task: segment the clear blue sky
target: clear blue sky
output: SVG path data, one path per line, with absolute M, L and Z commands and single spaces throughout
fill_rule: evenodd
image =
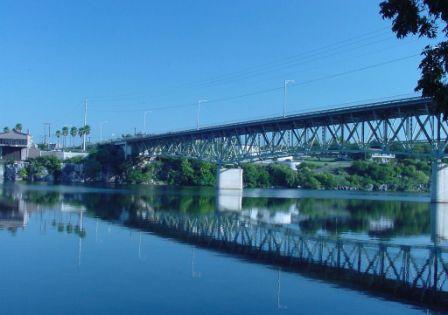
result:
M 415 38 L 398 41 L 392 34 L 389 21 L 383 21 L 379 15 L 379 1 L 338 0 L 268 0 L 221 1 L 217 0 L 127 1 L 100 0 L 90 1 L 65 1 L 3 0 L 0 4 L 0 127 L 20 122 L 33 133 L 36 142 L 41 140 L 44 122 L 52 122 L 53 129 L 68 125 L 80 126 L 83 120 L 82 101 L 85 96 L 89 99 L 89 123 L 92 128 L 92 139 L 98 138 L 100 121 L 109 121 L 104 126 L 104 137 L 143 130 L 143 110 L 154 110 L 148 117 L 149 132 L 158 132 L 195 126 L 197 99 L 207 99 L 211 101 L 203 105 L 200 121 L 204 124 L 241 120 L 282 114 L 283 93 L 281 89 L 244 97 L 234 97 L 281 87 L 284 79 L 294 79 L 297 83 L 288 87 L 288 108 L 290 112 L 314 109 L 360 100 L 374 99 L 411 93 L 419 76 L 418 56 L 377 66 L 376 65 L 419 53 L 426 43 Z

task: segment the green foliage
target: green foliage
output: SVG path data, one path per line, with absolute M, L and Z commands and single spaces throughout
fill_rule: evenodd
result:
M 251 188 L 283 187 L 287 188 L 320 189 L 386 190 L 393 191 L 425 191 L 429 189 L 430 167 L 429 161 L 416 159 L 400 158 L 384 164 L 367 160 L 356 160 L 352 162 L 328 161 L 318 161 L 302 162 L 295 171 L 285 164 L 275 163 L 267 165 L 263 164 L 243 164 L 243 180 L 246 187 Z M 111 145 L 93 146 L 87 158 L 73 158 L 67 162 L 83 165 L 85 180 L 90 181 L 114 180 L 120 183 L 141 184 L 164 183 L 176 186 L 215 186 L 217 169 L 215 164 L 184 158 L 164 158 L 150 159 L 141 156 L 125 158 L 121 148 Z M 50 174 L 57 175 L 60 170 L 60 165 L 54 164 L 57 159 L 53 158 L 42 160 L 31 160 L 25 172 L 28 178 L 38 178 L 44 176 L 46 171 Z
M 194 170 L 194 177 L 193 184 L 196 186 L 214 186 L 216 181 L 216 176 L 217 170 L 216 165 L 212 164 L 213 163 L 204 162 L 196 160 L 191 160 L 191 163 Z
M 26 168 L 23 168 L 19 170 L 18 175 L 23 179 L 27 179 L 28 177 L 28 173 Z
M 286 187 L 291 188 L 296 186 L 297 180 L 297 172 L 292 169 L 286 165 L 280 164 L 270 164 L 268 167 L 268 171 L 272 185 L 278 187 Z
M 291 169 L 287 166 L 282 164 L 272 164 L 268 165 L 252 164 L 243 164 L 243 181 L 248 188 L 265 188 L 274 186 L 275 187 L 286 187 L 291 188 L 297 186 L 297 172 Z
M 62 164 L 60 160 L 54 156 L 43 156 L 41 157 L 33 158 L 28 160 L 22 174 L 26 175 L 26 176 L 29 181 L 33 181 L 38 180 L 47 175 L 52 176 L 55 181 L 58 181 L 61 173 Z
M 78 130 L 77 127 L 74 126 L 70 128 L 70 134 L 73 138 L 74 137 L 78 134 Z
M 112 145 L 102 145 L 104 146 L 99 146 L 92 150 L 88 156 L 87 160 L 91 160 L 94 166 L 100 165 L 100 171 L 114 175 L 118 175 L 123 171 L 125 159 L 123 151 L 119 147 Z
M 135 157 L 137 158 L 127 160 L 124 164 L 123 169 L 124 173 L 122 177 L 126 183 L 135 184 L 146 184 L 150 183 L 154 180 L 155 164 L 145 161 L 145 159 L 141 157 Z
M 427 189 L 429 184 L 430 165 L 428 161 L 411 159 L 401 159 L 390 163 L 382 164 L 370 161 L 355 161 L 349 169 L 349 175 L 347 179 L 354 187 L 364 188 L 368 185 L 373 185 L 374 189 L 382 185 L 386 184 L 390 190 L 403 191 L 413 191 L 422 190 L 423 188 Z
M 102 167 L 102 166 L 99 161 L 98 161 L 94 159 L 86 159 L 83 164 L 84 166 L 84 170 L 85 176 L 87 180 L 98 180 L 101 173 Z
M 254 164 L 244 164 L 242 168 L 243 168 L 243 181 L 247 187 L 252 188 L 266 188 L 271 186 L 270 177 L 266 166 Z
M 392 20 L 392 30 L 398 38 L 404 38 L 411 34 L 432 39 L 438 39 L 439 36 L 445 38 L 435 46 L 426 46 L 422 52 L 423 58 L 419 66 L 421 72 L 421 76 L 415 89 L 417 91 L 421 91 L 423 96 L 430 97 L 434 99 L 438 106 L 439 111 L 443 113 L 445 118 L 447 118 L 448 112 L 448 49 L 448 14 L 448 7 L 445 0 L 387 0 L 380 3 L 380 13 L 383 18 Z
M 65 160 L 65 163 L 80 164 L 84 163 L 85 159 L 84 157 L 80 156 L 75 156 Z
M 157 172 L 159 180 L 164 181 L 171 185 L 182 186 L 214 186 L 216 179 L 216 166 L 210 163 L 185 159 L 160 158 L 161 166 L 158 172 Z

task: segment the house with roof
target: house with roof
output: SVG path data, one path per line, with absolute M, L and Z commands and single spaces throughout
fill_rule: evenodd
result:
M 32 148 L 32 136 L 28 133 L 24 133 L 15 129 L 6 132 L 0 133 L 0 160 L 7 161 L 21 161 L 26 160 L 29 156 L 30 149 Z

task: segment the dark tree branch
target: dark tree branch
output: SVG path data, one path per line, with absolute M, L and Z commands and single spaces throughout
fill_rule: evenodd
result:
M 440 26 L 444 26 L 442 31 L 445 37 L 448 37 L 448 0 L 385 0 L 380 5 L 380 13 L 384 19 L 388 19 L 392 20 L 392 30 L 398 38 L 404 38 L 410 34 L 433 39 L 438 37 L 438 30 Z M 421 91 L 423 97 L 432 97 L 438 106 L 438 110 L 443 113 L 445 120 L 448 116 L 448 41 L 442 41 L 435 47 L 431 47 L 427 46 L 422 53 L 423 58 L 419 66 L 421 72 L 421 76 L 415 89 L 417 91 Z

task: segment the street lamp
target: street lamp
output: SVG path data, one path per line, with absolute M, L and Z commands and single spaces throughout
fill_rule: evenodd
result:
M 284 80 L 284 96 L 283 113 L 283 117 L 287 116 L 286 115 L 287 107 L 287 85 L 295 83 L 295 80 Z
M 147 132 L 147 115 L 153 112 L 151 111 L 145 111 L 144 114 L 144 129 L 143 131 L 145 135 Z
M 206 100 L 208 99 L 200 99 L 199 101 L 198 99 L 197 114 L 197 130 L 199 130 L 200 122 L 200 112 L 201 104 L 208 101 Z
M 104 141 L 103 140 L 103 128 L 104 124 L 108 123 L 108 121 L 104 121 L 100 123 L 100 142 Z

